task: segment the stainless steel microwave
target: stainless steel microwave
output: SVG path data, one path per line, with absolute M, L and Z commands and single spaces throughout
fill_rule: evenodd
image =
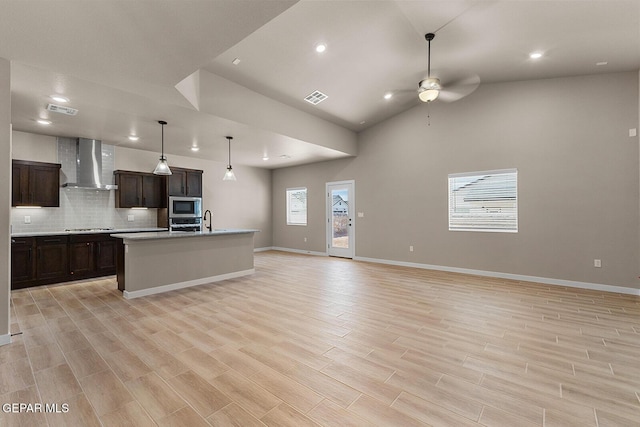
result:
M 179 197 L 171 196 L 169 199 L 169 218 L 194 218 L 202 216 L 202 199 L 198 197 Z

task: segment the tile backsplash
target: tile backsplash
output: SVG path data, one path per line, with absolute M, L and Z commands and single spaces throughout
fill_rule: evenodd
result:
M 115 209 L 115 191 L 99 191 L 90 189 L 70 188 L 60 188 L 60 208 L 43 208 L 11 209 L 11 224 L 13 233 L 43 232 L 58 231 L 75 228 L 110 228 L 119 229 L 155 227 L 157 219 L 156 209 L 141 210 L 133 209 Z M 58 161 L 62 166 L 61 183 L 74 181 L 76 176 L 75 165 L 75 139 L 69 138 L 58 138 Z M 103 183 L 113 183 L 113 173 L 115 161 L 113 146 L 102 144 L 103 169 L 102 173 Z M 133 216 L 133 221 L 128 220 Z

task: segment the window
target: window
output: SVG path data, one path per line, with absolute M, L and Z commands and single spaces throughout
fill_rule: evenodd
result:
M 307 225 L 307 188 L 291 188 L 286 190 L 287 225 Z
M 449 231 L 518 232 L 517 192 L 517 169 L 512 169 L 455 174 L 448 175 L 449 211 Z

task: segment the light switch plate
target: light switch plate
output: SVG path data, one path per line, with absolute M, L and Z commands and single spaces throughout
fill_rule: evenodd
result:
M 135 218 L 136 217 L 132 214 L 129 214 L 127 217 L 128 222 L 133 222 Z
M 31 222 L 31 217 L 29 215 L 25 215 L 24 218 L 24 223 L 26 224 L 30 224 Z

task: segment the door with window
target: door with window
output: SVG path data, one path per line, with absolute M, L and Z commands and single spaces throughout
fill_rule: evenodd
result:
M 352 181 L 331 182 L 326 184 L 327 204 L 327 239 L 328 255 L 337 257 L 354 258 L 355 249 L 355 227 L 354 220 L 355 200 L 354 189 L 355 183 Z

